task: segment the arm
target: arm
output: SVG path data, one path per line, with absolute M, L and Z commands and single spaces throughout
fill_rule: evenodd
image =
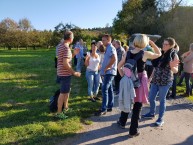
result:
M 124 56 L 120 62 L 118 64 L 118 70 L 121 77 L 123 77 L 124 73 L 123 74 L 122 66 L 125 64 L 126 56 L 125 54 Z
M 193 58 L 193 54 L 189 54 L 188 56 L 183 59 L 183 62 L 187 62 L 192 60 Z
M 81 73 L 79 72 L 75 72 L 69 63 L 70 61 L 70 59 L 68 58 L 64 58 L 63 61 L 64 68 L 71 72 L 71 74 L 77 77 L 80 77 L 81 75 Z
M 152 46 L 154 53 L 149 51 L 145 51 L 144 53 L 144 57 L 143 60 L 146 61 L 148 59 L 155 59 L 161 56 L 161 53 L 160 48 L 157 47 L 157 46 L 153 41 L 149 40 L 149 44 Z
M 89 57 L 87 54 L 85 61 L 85 66 L 87 67 L 89 64 L 90 55 Z
M 171 70 L 173 73 L 177 73 L 178 72 L 178 68 L 179 60 L 178 55 L 175 55 L 175 57 L 173 61 L 170 61 L 169 65 L 170 65 Z
M 109 64 L 107 65 L 104 71 L 106 73 L 107 70 L 111 69 L 112 66 L 116 60 L 115 54 L 114 53 L 111 57 Z

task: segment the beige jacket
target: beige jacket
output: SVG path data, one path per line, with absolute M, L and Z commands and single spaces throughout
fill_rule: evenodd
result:
M 193 52 L 191 52 L 188 56 L 183 59 L 184 65 L 183 64 L 184 72 L 189 73 L 193 73 Z

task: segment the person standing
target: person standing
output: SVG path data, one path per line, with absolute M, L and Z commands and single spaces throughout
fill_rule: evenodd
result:
M 164 120 L 163 119 L 166 108 L 166 96 L 169 89 L 172 85 L 173 79 L 173 74 L 178 72 L 178 67 L 179 61 L 178 54 L 177 56 L 175 49 L 174 51 L 175 41 L 173 38 L 169 37 L 169 38 L 164 39 L 162 50 L 162 54 L 161 57 L 160 57 L 153 62 L 152 60 L 152 62 L 155 68 L 154 69 L 153 77 L 151 82 L 151 86 L 149 94 L 150 107 L 150 111 L 142 116 L 143 118 L 147 118 L 151 119 L 155 117 L 156 107 L 156 97 L 159 92 L 159 99 L 160 103 L 159 110 L 159 114 L 158 118 L 155 123 L 156 126 L 161 126 L 164 124 Z
M 58 81 L 60 84 L 60 94 L 58 100 L 58 108 L 57 113 L 55 117 L 62 119 L 64 119 L 67 117 L 64 112 L 68 110 L 68 100 L 70 92 L 71 76 L 73 75 L 80 78 L 81 74 L 80 72 L 75 72 L 72 67 L 72 63 L 71 61 L 74 55 L 75 55 L 80 52 L 79 51 L 78 48 L 76 51 L 75 49 L 72 57 L 72 55 L 71 48 L 70 50 L 69 45 L 73 42 L 74 36 L 72 32 L 71 31 L 68 31 L 64 32 L 64 42 L 59 45 L 58 50 L 58 56 L 57 71 L 57 75 Z M 64 105 L 64 110 L 62 110 L 62 106 Z
M 134 103 L 132 112 L 131 123 L 129 131 L 129 136 L 131 137 L 138 136 L 140 133 L 138 129 L 138 125 L 142 107 L 143 104 L 147 104 L 148 102 L 148 79 L 147 74 L 145 70 L 145 64 L 148 59 L 154 59 L 158 58 L 161 54 L 160 50 L 159 49 L 155 43 L 148 38 L 147 35 L 142 34 L 138 34 L 134 39 L 133 47 L 134 49 L 130 51 L 127 51 L 127 53 L 123 58 L 118 65 L 118 69 L 121 76 L 124 78 L 125 76 L 131 78 L 131 71 L 124 67 L 125 63 L 127 62 L 127 57 L 130 56 L 128 59 L 135 59 L 136 57 L 140 58 L 137 61 L 137 71 L 141 84 L 138 88 L 135 88 L 135 92 L 136 96 L 134 99 Z M 133 98 L 131 94 L 133 92 L 131 91 L 130 90 L 129 94 L 125 93 L 120 93 L 119 96 L 119 105 L 121 109 L 121 115 L 117 123 L 123 128 L 124 128 L 130 111 L 130 106 L 129 104 L 131 100 L 127 101 L 125 100 L 128 100 L 128 97 Z M 143 50 L 149 43 L 152 47 L 154 51 L 152 52 Z M 126 91 L 133 89 L 128 87 L 127 89 L 129 89 Z M 133 86 L 131 85 L 127 85 L 131 87 Z
M 115 46 L 117 54 L 117 58 L 118 58 L 117 64 L 120 62 L 123 57 L 125 53 L 125 51 L 121 45 L 121 41 L 117 40 L 115 42 Z M 121 77 L 119 73 L 117 68 L 117 74 L 114 79 L 115 83 L 115 95 L 118 95 L 119 93 L 119 85 L 121 78 Z
M 102 40 L 103 44 L 106 48 L 106 50 L 104 56 L 104 60 L 101 68 L 100 73 L 103 77 L 102 95 L 102 104 L 101 109 L 96 112 L 95 115 L 98 116 L 105 115 L 107 111 L 112 111 L 112 108 L 114 104 L 114 98 L 112 82 L 114 78 L 114 77 L 117 73 L 117 55 L 115 47 L 111 44 L 111 39 L 112 39 L 110 35 L 106 34 L 104 36 L 103 34 Z
M 189 51 L 186 56 L 185 54 L 183 58 L 184 66 L 184 73 L 186 86 L 186 90 L 185 94 L 182 95 L 185 97 L 190 97 L 188 96 L 192 95 L 192 87 L 190 81 L 191 76 L 193 72 L 193 43 L 191 43 L 189 49 Z
M 90 96 L 89 100 L 91 100 L 93 102 L 97 101 L 95 99 L 97 96 L 99 88 L 99 82 L 100 78 L 99 71 L 98 72 L 100 65 L 99 67 L 100 62 L 100 58 L 98 54 L 96 53 L 97 49 L 96 42 L 92 42 L 91 45 L 91 54 L 89 54 L 86 56 L 85 65 L 87 66 L 86 73 L 86 77 L 88 85 L 88 95 Z
M 84 43 L 82 39 L 80 39 L 78 44 L 76 45 L 75 49 L 78 49 L 79 51 L 78 55 L 77 53 L 76 56 L 77 60 L 76 71 L 81 73 L 82 68 L 84 61 L 84 50 L 83 43 Z

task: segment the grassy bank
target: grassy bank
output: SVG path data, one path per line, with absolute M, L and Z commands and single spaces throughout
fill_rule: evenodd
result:
M 59 142 L 66 137 L 73 135 L 79 130 L 81 129 L 81 123 L 87 123 L 86 118 L 90 116 L 95 109 L 99 107 L 99 103 L 94 103 L 87 101 L 87 85 L 84 74 L 81 78 L 72 78 L 72 89 L 70 98 L 69 102 L 70 106 L 74 110 L 69 114 L 69 118 L 65 120 L 54 120 L 54 114 L 50 112 L 48 107 L 49 103 L 49 99 L 59 87 L 55 82 L 56 76 L 56 70 L 54 67 L 54 60 L 55 50 L 42 50 L 14 51 L 0 50 L 0 120 L 0 144 L 33 144 L 37 144 L 41 145 L 52 144 Z

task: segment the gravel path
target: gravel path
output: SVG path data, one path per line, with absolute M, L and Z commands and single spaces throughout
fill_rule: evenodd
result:
M 118 97 L 116 95 L 115 100 L 115 106 L 112 112 L 107 113 L 105 116 L 99 117 L 94 116 L 90 118 L 94 123 L 91 125 L 85 125 L 83 130 L 76 135 L 75 137 L 66 139 L 58 145 L 108 145 L 112 144 L 119 145 L 173 145 L 193 145 L 193 104 L 183 98 L 179 97 L 176 99 L 171 99 L 167 100 L 167 110 L 165 116 L 165 120 L 164 118 L 165 123 L 163 127 L 155 127 L 154 124 L 156 118 L 152 120 L 147 120 L 141 119 L 139 125 L 141 134 L 137 137 L 133 138 L 129 138 L 128 136 L 130 121 L 131 116 L 129 116 L 127 123 L 126 129 L 120 129 L 116 123 L 120 115 L 120 112 L 117 106 L 117 101 Z M 148 111 L 148 106 L 144 106 L 142 112 L 143 113 Z

